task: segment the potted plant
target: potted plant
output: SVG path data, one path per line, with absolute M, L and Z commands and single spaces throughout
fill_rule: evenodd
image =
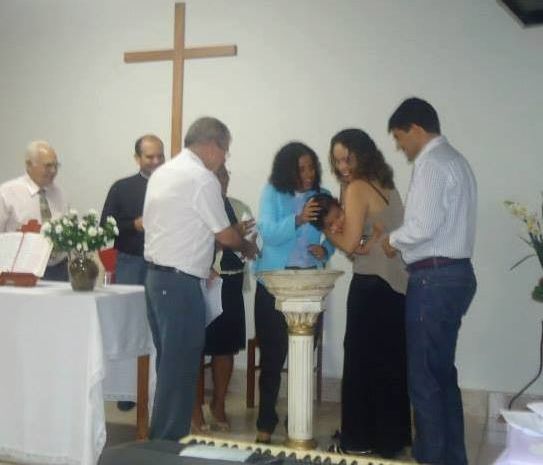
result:
M 527 255 L 513 265 L 511 269 L 515 268 L 529 258 L 536 256 L 543 268 L 543 237 L 541 225 L 541 220 L 536 213 L 528 211 L 526 207 L 516 202 L 510 201 L 509 200 L 504 202 L 505 205 L 513 215 L 519 219 L 524 223 L 528 234 L 528 238 L 522 237 L 520 238 L 535 251 Z M 543 278 L 541 278 L 535 287 L 532 293 L 532 297 L 538 301 L 543 302 Z M 543 205 L 542 207 L 542 216 L 543 214 Z
M 108 216 L 105 224 L 101 227 L 97 212 L 92 209 L 85 215 L 79 217 L 77 210 L 71 209 L 67 214 L 45 223 L 41 230 L 42 234 L 52 242 L 54 251 L 63 251 L 68 253 L 70 281 L 73 289 L 77 291 L 86 291 L 93 290 L 98 276 L 98 267 L 92 257 L 92 253 L 105 246 L 118 235 L 119 231 L 114 217 Z

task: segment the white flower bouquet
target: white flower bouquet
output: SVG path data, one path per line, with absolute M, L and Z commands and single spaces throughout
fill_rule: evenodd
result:
M 534 252 L 529 254 L 518 261 L 510 269 L 514 268 L 535 255 L 538 259 L 543 268 L 543 233 L 541 223 L 541 219 L 535 212 L 529 212 L 526 207 L 516 202 L 510 201 L 505 201 L 504 203 L 511 213 L 514 216 L 524 223 L 528 234 L 528 238 L 520 237 L 524 242 L 534 250 Z M 543 278 L 541 278 L 533 291 L 532 296 L 535 300 L 543 301 Z M 543 213 L 543 206 L 542 208 L 542 215 Z
M 51 241 L 55 251 L 63 251 L 77 255 L 84 255 L 88 252 L 96 251 L 105 246 L 119 234 L 119 231 L 115 220 L 112 216 L 107 217 L 106 223 L 102 226 L 99 223 L 98 213 L 92 209 L 85 215 L 79 217 L 77 211 L 72 209 L 68 214 L 54 220 L 47 222 L 42 226 L 41 233 Z

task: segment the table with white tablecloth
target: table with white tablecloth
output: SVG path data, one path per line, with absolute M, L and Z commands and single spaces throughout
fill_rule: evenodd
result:
M 543 465 L 543 416 L 539 415 L 543 412 L 543 403 L 539 402 L 534 402 L 527 405 L 530 410 L 526 411 L 502 410 L 501 414 L 507 424 L 507 435 L 506 448 L 494 463 L 494 465 Z
M 144 291 L 142 286 L 116 285 L 100 288 L 93 292 L 74 292 L 68 283 L 44 282 L 32 288 L 0 287 L 0 365 L 2 372 L 0 384 L 0 459 L 29 462 L 91 465 L 95 464 L 104 446 L 106 435 L 102 384 L 105 374 L 107 361 L 138 357 L 146 372 L 152 342 L 146 318 Z M 146 402 L 141 402 L 140 417 L 148 415 Z M 147 385 L 141 392 L 147 395 Z

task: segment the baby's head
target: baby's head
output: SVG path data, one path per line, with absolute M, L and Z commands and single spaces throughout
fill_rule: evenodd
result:
M 341 232 L 343 227 L 344 217 L 344 213 L 338 200 L 330 195 L 325 193 L 321 193 L 314 196 L 309 199 L 316 202 L 320 209 L 315 220 L 311 222 L 318 230 L 328 230 L 332 232 Z

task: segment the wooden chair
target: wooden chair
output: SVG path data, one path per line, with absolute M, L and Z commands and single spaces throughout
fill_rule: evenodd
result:
M 256 372 L 261 366 L 256 364 L 256 350 L 259 346 L 257 337 L 255 337 L 248 340 L 247 345 L 247 365 L 246 388 L 246 404 L 247 408 L 255 408 L 255 386 Z M 314 367 L 314 373 L 316 373 L 316 378 L 317 402 L 320 403 L 322 399 L 322 370 L 323 348 L 323 341 L 322 324 L 316 336 L 316 347 L 317 354 L 316 359 L 316 363 Z M 288 372 L 288 369 L 283 369 L 283 372 Z

